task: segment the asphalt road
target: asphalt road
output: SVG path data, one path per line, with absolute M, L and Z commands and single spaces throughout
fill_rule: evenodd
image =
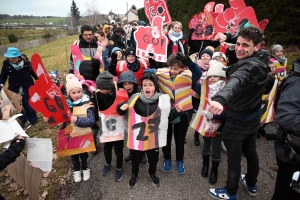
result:
M 190 127 L 187 137 L 187 142 L 185 146 L 185 167 L 186 171 L 184 175 L 179 175 L 177 171 L 175 158 L 172 159 L 172 169 L 170 173 L 166 173 L 162 171 L 163 163 L 163 153 L 160 151 L 157 175 L 160 179 L 160 187 L 155 187 L 148 176 L 148 165 L 145 167 L 140 167 L 140 172 L 135 189 L 130 189 L 128 184 L 131 174 L 131 164 L 124 163 L 123 168 L 123 179 L 119 182 L 114 182 L 115 162 L 115 157 L 113 153 L 112 170 L 107 176 L 101 176 L 101 170 L 105 162 L 103 152 L 103 144 L 100 145 L 101 151 L 97 156 L 89 155 L 89 160 L 91 171 L 91 179 L 85 182 L 73 183 L 69 186 L 68 192 L 62 195 L 60 199 L 74 199 L 79 200 L 90 199 L 88 200 L 97 199 L 111 200 L 114 199 L 129 199 L 133 200 L 150 199 L 162 199 L 166 200 L 183 199 L 214 199 L 208 195 L 209 188 L 216 187 L 225 187 L 227 170 L 226 153 L 222 150 L 222 161 L 219 168 L 218 182 L 213 186 L 209 184 L 208 179 L 201 176 L 202 160 L 201 150 L 203 143 L 202 137 L 200 146 L 196 147 L 193 143 L 193 131 Z M 262 137 L 257 140 L 257 148 L 260 164 L 260 169 L 257 186 L 258 188 L 258 195 L 255 197 L 251 197 L 243 186 L 239 183 L 238 198 L 240 200 L 254 199 L 259 200 L 266 200 L 271 199 L 274 191 L 276 173 L 269 168 L 276 163 L 274 151 L 273 142 L 264 140 Z M 269 133 L 274 133 L 276 129 L 276 125 L 272 123 L 267 125 L 266 130 Z M 242 173 L 246 173 L 246 160 L 243 156 L 242 163 Z M 124 158 L 129 151 L 124 146 Z M 174 139 L 172 143 L 173 145 L 172 150 L 174 156 Z

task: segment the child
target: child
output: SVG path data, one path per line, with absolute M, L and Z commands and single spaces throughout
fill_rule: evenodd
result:
M 119 79 L 117 84 L 118 88 L 122 88 L 126 90 L 129 98 L 134 94 L 136 93 L 140 93 L 141 92 L 141 88 L 138 86 L 138 82 L 133 72 L 134 71 L 129 70 L 129 71 L 122 72 Z M 131 150 L 128 156 L 124 159 L 125 163 L 129 163 L 130 162 L 132 157 Z M 142 162 L 142 166 L 146 166 L 147 164 L 147 159 L 145 155 L 144 154 Z
M 67 96 L 66 88 L 64 84 L 60 81 L 58 76 L 58 72 L 59 71 L 56 70 L 52 71 L 48 74 L 53 83 L 57 85 L 60 89 L 64 96 Z
M 172 163 L 171 162 L 171 143 L 173 131 L 174 129 L 174 135 L 176 150 L 176 154 L 177 172 L 180 174 L 184 174 L 185 172 L 183 157 L 184 157 L 184 145 L 185 137 L 189 124 L 188 110 L 192 108 L 191 99 L 190 95 L 192 83 L 196 82 L 200 77 L 202 73 L 198 65 L 192 61 L 189 57 L 184 55 L 180 51 L 176 54 L 171 54 L 168 59 L 167 62 L 169 69 L 158 69 L 156 73 L 159 79 L 159 86 L 162 91 L 166 92 L 171 91 L 179 96 L 180 94 L 181 101 L 186 107 L 186 112 L 183 112 L 179 117 L 172 121 L 169 121 L 167 139 L 167 145 L 164 147 L 162 149 L 164 156 L 164 164 L 163 168 L 164 172 L 170 172 Z M 193 73 L 193 75 L 191 78 L 191 71 L 185 69 L 187 65 L 191 70 L 197 70 L 197 73 Z M 171 95 L 172 101 L 177 100 L 174 93 Z M 179 87 L 184 87 L 185 89 L 183 90 Z
M 228 65 L 227 64 L 226 59 L 226 55 L 224 53 L 220 52 L 214 52 L 212 58 L 212 60 L 215 60 L 220 62 L 223 63 L 224 66 Z
M 140 81 L 141 81 L 142 93 L 137 93 L 133 95 L 127 103 L 118 105 L 117 110 L 120 115 L 124 115 L 129 116 L 131 112 L 135 112 L 135 116 L 139 116 L 145 118 L 153 115 L 158 114 L 157 110 L 161 111 L 161 117 L 166 112 L 170 112 L 170 99 L 168 96 L 158 92 L 159 90 L 157 78 L 154 74 L 148 73 L 144 73 Z M 132 174 L 131 178 L 129 182 L 129 187 L 134 189 L 139 171 L 139 166 L 145 153 L 146 153 L 149 161 L 149 169 L 148 174 L 152 181 L 155 186 L 159 186 L 159 180 L 156 175 L 156 171 L 159 153 L 159 148 L 154 148 L 144 151 L 136 150 L 132 150 Z M 182 109 L 182 106 L 176 104 L 175 108 L 177 109 L 172 109 L 169 115 L 169 120 L 176 118 L 180 113 Z M 154 124 L 154 127 L 157 127 L 161 124 Z M 141 135 L 147 135 L 147 131 L 143 131 L 146 132 Z M 144 137 L 150 137 L 149 135 Z
M 123 126 L 124 121 L 117 121 L 117 119 L 112 119 L 117 122 L 112 122 L 111 116 L 116 112 L 116 108 L 120 101 L 124 102 L 123 99 L 128 100 L 128 96 L 126 91 L 117 90 L 113 81 L 113 77 L 108 71 L 104 71 L 97 76 L 96 83 L 97 89 L 95 93 L 96 100 L 95 104 L 99 112 L 102 116 L 99 121 L 100 121 L 100 135 L 109 135 L 111 128 L 116 127 Z M 104 154 L 106 163 L 105 163 L 101 173 L 105 176 L 111 171 L 112 152 L 113 147 L 115 152 L 116 158 L 116 169 L 114 179 L 117 182 L 122 179 L 122 174 L 123 152 L 124 140 L 118 140 L 116 141 L 104 142 Z M 107 130 L 102 127 L 103 126 L 108 127 Z
M 29 101 L 29 88 L 34 85 L 33 78 L 36 80 L 38 79 L 31 66 L 31 64 L 26 55 L 22 55 L 17 48 L 13 47 L 9 47 L 4 55 L 7 59 L 3 61 L 3 65 L 1 70 L 0 79 L 0 84 L 4 85 L 8 78 L 9 83 L 8 84 L 8 89 L 18 94 L 22 95 L 22 105 L 23 109 L 22 112 L 23 116 L 19 117 L 21 127 L 25 129 L 25 124 L 28 120 L 31 125 L 35 125 L 37 122 L 37 118 L 36 111 L 30 106 Z
M 82 92 L 82 86 L 78 79 L 72 74 L 67 74 L 66 79 L 67 101 L 68 105 L 71 110 L 72 111 L 75 106 L 80 106 L 85 105 L 87 108 L 87 118 L 86 118 L 71 116 L 71 123 L 74 123 L 75 126 L 82 127 L 92 127 L 95 123 L 94 107 L 92 106 L 91 105 L 90 100 L 88 96 Z M 90 179 L 90 169 L 89 169 L 87 160 L 88 158 L 88 153 L 86 152 L 84 153 L 77 154 L 75 155 L 71 155 L 72 162 L 74 171 L 73 173 L 74 181 L 79 183 L 82 179 L 80 170 L 82 170 L 83 174 L 83 181 L 86 181 Z M 65 127 L 69 123 L 64 123 Z M 48 120 L 44 118 L 45 122 L 46 121 Z M 81 161 L 81 168 L 80 165 L 80 159 Z
M 274 63 L 274 64 L 276 68 L 281 69 L 282 67 L 282 69 L 278 75 L 279 79 L 282 81 L 287 75 L 286 69 L 287 63 L 287 59 L 283 54 L 283 47 L 281 45 L 277 44 L 271 47 L 272 55 L 271 57 L 276 59 L 278 61 Z
M 224 125 L 226 114 L 224 110 L 221 115 L 212 115 L 209 111 L 206 115 L 208 120 L 216 120 L 221 122 L 221 126 L 217 129 L 217 133 L 213 138 L 212 134 L 210 137 L 203 136 L 204 143 L 202 148 L 203 164 L 201 175 L 204 177 L 208 177 L 209 159 L 210 154 L 212 159 L 212 164 L 211 173 L 209 179 L 209 184 L 215 184 L 217 181 L 217 176 L 219 164 L 221 160 L 221 155 L 220 150 L 222 138 L 222 129 Z M 212 60 L 210 63 L 210 67 L 207 73 L 207 77 L 209 86 L 210 96 L 212 99 L 225 85 L 225 81 L 226 75 L 223 69 L 223 64 L 219 62 Z M 212 153 L 210 152 L 212 148 Z M 198 93 L 199 91 L 195 91 Z

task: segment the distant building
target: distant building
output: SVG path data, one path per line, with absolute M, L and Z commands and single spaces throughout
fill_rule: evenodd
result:
M 134 21 L 138 21 L 138 12 L 139 11 L 130 9 L 125 15 L 128 19 L 126 20 L 129 22 Z

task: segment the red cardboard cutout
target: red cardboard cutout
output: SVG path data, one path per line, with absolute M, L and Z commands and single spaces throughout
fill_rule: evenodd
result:
M 269 21 L 268 19 L 263 19 L 265 20 L 262 20 L 259 24 L 260 29 L 264 32 L 265 29 Z
M 38 112 L 41 112 L 45 117 L 49 118 L 48 123 L 52 125 L 58 124 L 63 122 L 70 121 L 71 113 L 69 109 L 65 99 L 61 91 L 51 80 L 42 62 L 39 54 L 34 54 L 31 59 L 33 69 L 39 79 L 35 81 L 34 85 L 29 88 L 30 101 L 29 102 L 32 108 Z
M 79 70 L 80 64 L 84 59 L 83 58 L 82 53 L 79 47 L 79 45 L 72 45 L 71 48 L 72 55 L 74 66 L 74 74 L 80 81 L 84 79 L 83 78 L 80 74 Z
M 172 22 L 172 20 L 168 9 L 167 4 L 165 0 L 145 0 L 144 3 L 144 10 L 146 15 L 150 22 L 154 20 L 152 19 L 156 16 L 160 16 L 164 18 L 163 24 L 166 25 Z
M 162 62 L 166 62 L 167 60 L 167 37 L 163 34 L 162 30 L 163 22 L 163 17 L 159 16 L 154 16 L 151 25 L 153 26 L 149 26 L 143 27 L 145 26 L 139 26 L 137 30 L 134 32 L 134 36 L 136 40 L 137 44 L 136 49 L 136 55 L 139 57 L 148 57 L 148 53 L 153 53 L 154 55 L 152 58 L 157 61 Z

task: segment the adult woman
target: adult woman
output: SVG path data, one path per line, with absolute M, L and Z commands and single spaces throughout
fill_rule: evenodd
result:
M 182 26 L 182 25 L 180 22 L 176 21 L 172 23 L 171 28 L 166 34 L 166 35 L 168 38 L 167 56 L 168 58 L 172 53 L 176 53 L 179 51 L 186 55 L 188 55 L 188 51 L 187 44 L 186 40 L 183 39 Z
M 22 112 L 23 116 L 20 117 L 20 125 L 24 128 L 26 122 L 29 121 L 31 125 L 35 125 L 37 122 L 37 118 L 36 111 L 32 109 L 29 103 L 29 95 L 28 91 L 30 86 L 34 85 L 33 78 L 38 79 L 31 66 L 31 64 L 26 55 L 22 55 L 17 48 L 13 47 L 9 47 L 7 51 L 4 55 L 7 59 L 3 61 L 3 65 L 1 70 L 0 79 L 0 84 L 5 85 L 6 80 L 9 78 L 8 89 L 23 96 L 22 101 L 23 110 Z

